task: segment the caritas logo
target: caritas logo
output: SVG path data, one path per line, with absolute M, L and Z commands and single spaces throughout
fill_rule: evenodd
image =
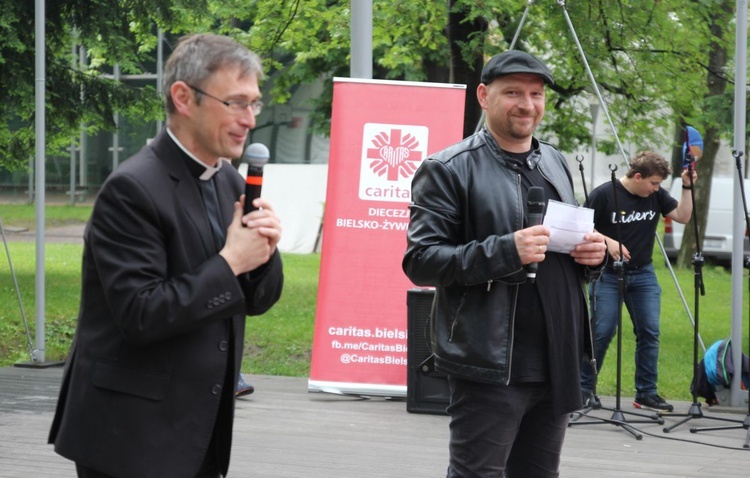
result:
M 366 123 L 364 127 L 359 190 L 359 198 L 363 200 L 378 201 L 401 202 L 409 203 L 411 198 L 411 180 L 418 167 L 427 155 L 428 135 L 429 131 L 426 126 L 402 125 Z

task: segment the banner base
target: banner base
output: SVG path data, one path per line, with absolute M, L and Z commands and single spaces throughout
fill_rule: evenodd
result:
M 66 363 L 64 361 L 46 362 L 34 362 L 30 361 L 28 362 L 16 363 L 12 366 L 22 368 L 48 368 L 62 366 Z
M 313 393 L 327 393 L 339 395 L 356 396 L 374 396 L 390 398 L 406 398 L 407 386 L 398 386 L 378 384 L 368 384 L 341 382 L 333 382 L 308 380 L 308 392 Z

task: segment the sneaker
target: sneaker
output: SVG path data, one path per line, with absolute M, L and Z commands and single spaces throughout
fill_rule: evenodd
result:
M 646 397 L 636 397 L 633 404 L 635 408 L 644 409 L 648 409 L 653 410 L 659 412 L 672 412 L 674 408 L 671 404 L 667 403 L 660 395 L 656 394 Z

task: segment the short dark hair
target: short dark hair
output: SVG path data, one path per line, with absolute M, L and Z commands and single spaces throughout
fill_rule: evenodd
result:
M 646 178 L 658 175 L 664 179 L 670 176 L 672 169 L 666 159 L 660 155 L 651 151 L 641 151 L 631 160 L 626 177 L 631 178 L 637 173 Z
M 212 34 L 195 34 L 181 38 L 165 65 L 163 85 L 165 98 L 165 104 L 168 115 L 174 112 L 174 105 L 170 93 L 171 85 L 177 81 L 182 81 L 200 87 L 213 73 L 226 66 L 238 66 L 243 76 L 255 75 L 260 81 L 263 77 L 262 63 L 258 55 L 252 52 L 245 47 L 229 37 Z

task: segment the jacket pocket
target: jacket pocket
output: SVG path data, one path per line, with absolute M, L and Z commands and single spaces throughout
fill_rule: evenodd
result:
M 118 364 L 99 361 L 94 364 L 92 372 L 92 383 L 97 387 L 152 400 L 159 401 L 164 399 L 169 386 L 170 378 L 169 374 L 161 372 L 134 369 Z

